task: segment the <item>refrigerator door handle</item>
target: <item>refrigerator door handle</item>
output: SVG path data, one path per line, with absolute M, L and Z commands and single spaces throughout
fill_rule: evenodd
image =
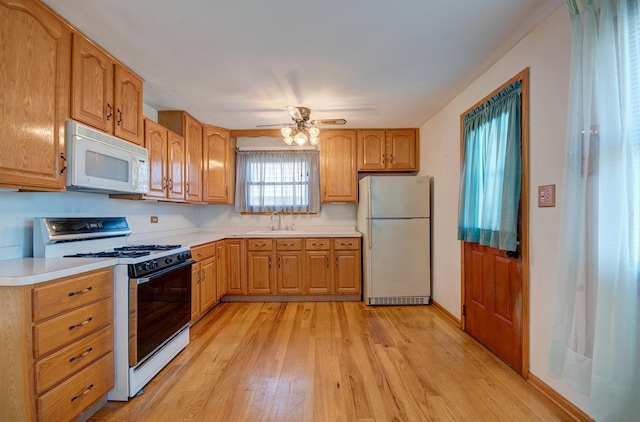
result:
M 373 235 L 372 230 L 372 217 L 371 188 L 368 188 L 367 192 L 368 198 L 367 197 L 368 211 L 368 221 L 367 219 L 368 227 L 368 245 L 369 249 L 372 249 L 372 239 Z

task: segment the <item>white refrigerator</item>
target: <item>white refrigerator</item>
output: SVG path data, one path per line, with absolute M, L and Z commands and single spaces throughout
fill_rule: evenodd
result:
M 430 218 L 430 178 L 426 176 L 367 176 L 359 181 L 359 202 L 357 214 L 357 229 L 363 236 L 362 248 L 363 252 L 363 299 L 367 305 L 400 305 L 429 304 L 431 299 Z

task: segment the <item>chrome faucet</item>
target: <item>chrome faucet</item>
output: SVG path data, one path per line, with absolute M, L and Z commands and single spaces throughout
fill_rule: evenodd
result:
M 278 222 L 277 229 L 274 228 L 272 223 L 271 229 L 274 230 L 281 230 L 281 214 L 280 214 L 283 210 L 279 211 L 274 211 L 271 216 L 271 221 L 273 221 L 275 215 L 278 219 Z

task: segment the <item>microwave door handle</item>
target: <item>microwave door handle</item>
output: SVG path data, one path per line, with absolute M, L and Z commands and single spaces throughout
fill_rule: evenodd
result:
M 139 180 L 138 182 L 139 165 L 137 157 L 133 157 L 132 160 L 132 166 L 133 170 L 132 172 L 131 189 L 135 190 L 138 186 Z

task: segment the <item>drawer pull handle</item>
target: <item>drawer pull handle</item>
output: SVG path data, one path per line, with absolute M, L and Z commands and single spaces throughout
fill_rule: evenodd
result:
M 83 290 L 74 292 L 71 292 L 67 295 L 70 297 L 80 294 L 86 293 L 92 290 L 92 286 L 89 286 Z
M 295 246 L 295 244 L 293 243 L 284 243 L 283 246 Z
M 312 246 L 324 246 L 324 244 L 322 243 L 312 243 Z
M 352 243 L 341 243 L 341 246 L 352 246 Z
M 70 363 L 82 358 L 89 354 L 94 349 L 91 347 L 89 347 L 86 351 L 79 355 L 71 357 L 69 360 Z
M 71 402 L 75 401 L 76 399 L 81 398 L 88 394 L 92 389 L 93 388 L 93 384 L 90 384 L 86 389 L 86 390 L 79 394 L 71 398 Z
M 69 330 L 73 330 L 73 329 L 81 327 L 89 323 L 93 319 L 92 317 L 88 317 L 87 319 L 82 322 L 81 323 L 69 326 Z
M 255 246 L 260 247 L 265 247 L 266 245 L 266 243 L 262 243 L 260 244 L 255 244 Z

